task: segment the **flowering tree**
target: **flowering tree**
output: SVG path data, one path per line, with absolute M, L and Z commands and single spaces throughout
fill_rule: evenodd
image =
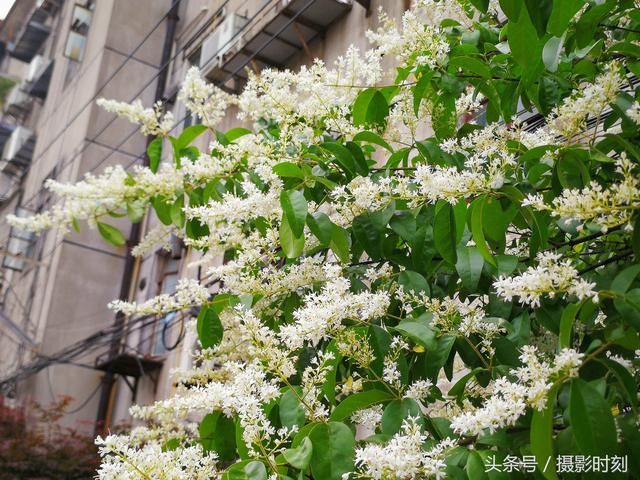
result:
M 381 29 L 368 34 L 374 48 L 363 54 L 352 48 L 329 69 L 320 60 L 298 72 L 266 70 L 251 77 L 242 94 L 231 96 L 204 82 L 197 70 L 190 69 L 179 97 L 202 123 L 171 137 L 173 118 L 161 109 L 102 100 L 102 106 L 140 124 L 143 132 L 155 137 L 148 149 L 149 165 L 129 172 L 118 166 L 71 186 L 50 181 L 48 185 L 65 203 L 30 219 L 12 218 L 11 223 L 34 230 L 75 227 L 84 219 L 114 244 L 124 244 L 124 236 L 104 219 L 125 214 L 136 223 L 147 213 L 157 217 L 159 223 L 134 250 L 137 255 L 166 244 L 176 234 L 202 256 L 192 259 L 225 287 L 214 294 L 194 280 L 182 279 L 175 292 L 138 304 L 114 301 L 112 308 L 132 316 L 201 307 L 196 325 L 202 349 L 196 354 L 198 368 L 177 373 L 182 386 L 174 397 L 131 412 L 148 423 L 127 435 L 98 439 L 104 457 L 100 478 L 319 479 L 505 478 L 497 466 L 521 457 L 520 476 L 555 479 L 565 471 L 567 454 L 606 458 L 621 471 L 640 471 L 637 457 L 624 455 L 640 451 L 637 422 L 640 309 L 640 231 L 636 209 L 640 206 L 637 81 L 640 70 L 640 10 L 633 1 L 419 0 L 397 26 L 381 13 Z M 215 131 L 229 104 L 236 104 L 245 128 Z M 191 142 L 208 129 L 217 139 L 202 153 Z M 388 80 L 380 65 L 382 56 L 397 58 L 395 77 Z M 161 161 L 164 150 L 171 150 L 171 161 Z

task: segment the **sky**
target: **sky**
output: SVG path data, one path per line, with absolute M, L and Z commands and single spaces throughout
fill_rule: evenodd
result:
M 14 0 L 0 0 L 0 19 L 4 19 L 14 2 Z

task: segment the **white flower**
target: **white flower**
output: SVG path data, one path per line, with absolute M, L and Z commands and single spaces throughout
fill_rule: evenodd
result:
M 594 290 L 595 284 L 579 278 L 579 273 L 571 264 L 570 260 L 562 260 L 561 255 L 548 252 L 538 253 L 538 266 L 529 268 L 519 275 L 512 277 L 501 276 L 493 285 L 498 295 L 508 301 L 517 296 L 522 304 L 528 304 L 535 307 L 540 306 L 541 296 L 546 295 L 552 298 L 559 294 L 563 296 L 574 295 L 579 299 L 591 298 L 594 302 L 598 302 L 598 293 Z
M 106 110 L 117 114 L 133 123 L 140 124 L 141 132 L 145 135 L 160 135 L 167 136 L 173 127 L 174 118 L 171 112 L 162 113 L 162 104 L 159 102 L 154 105 L 154 108 L 144 108 L 141 101 L 138 99 L 131 104 L 102 98 L 97 100 L 97 104 Z
M 444 457 L 446 452 L 455 446 L 455 442 L 448 438 L 440 442 L 428 450 L 423 449 L 423 445 L 427 437 L 422 433 L 421 428 L 415 419 L 410 418 L 403 423 L 401 432 L 397 433 L 386 445 L 370 444 L 356 450 L 356 466 L 363 476 L 376 480 L 384 480 L 388 479 L 407 480 L 432 478 L 439 479 L 446 478 Z
M 178 94 L 178 100 L 182 101 L 188 109 L 200 119 L 202 124 L 210 128 L 214 128 L 225 115 L 229 105 L 236 102 L 235 97 L 207 82 L 203 79 L 198 68 L 194 66 L 189 69 Z

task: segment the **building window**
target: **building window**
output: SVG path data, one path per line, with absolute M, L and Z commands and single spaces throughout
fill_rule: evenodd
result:
M 179 280 L 179 274 L 182 252 L 182 245 L 176 237 L 175 241 L 176 245 L 171 252 L 161 252 L 158 256 L 159 269 L 157 279 L 157 290 L 158 294 L 174 294 Z M 153 341 L 150 347 L 152 355 L 164 355 L 167 351 L 167 346 L 166 341 L 172 343 L 175 339 L 174 324 L 178 324 L 181 320 L 182 316 L 181 312 L 173 312 L 159 318 L 154 324 Z
M 87 5 L 75 4 L 73 10 L 71 23 L 64 52 L 64 56 L 75 62 L 81 62 L 83 58 L 86 46 L 89 29 L 93 14 L 93 4 Z

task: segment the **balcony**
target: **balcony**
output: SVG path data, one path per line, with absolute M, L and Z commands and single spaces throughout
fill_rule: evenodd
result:
M 19 118 L 26 114 L 30 105 L 30 97 L 23 89 L 23 84 L 16 84 L 5 98 L 4 105 L 4 113 L 13 117 Z
M 53 69 L 53 60 L 47 58 L 39 55 L 36 55 L 31 62 L 29 68 L 24 89 L 25 92 L 30 95 L 44 100 L 46 97 Z
M 248 19 L 232 13 L 223 20 L 202 44 L 200 67 L 209 79 L 229 90 L 236 90 L 248 78 L 244 68 L 248 65 L 257 70 L 267 67 L 284 68 L 301 50 L 311 54 L 308 45 L 323 34 L 329 26 L 348 12 L 352 5 L 351 0 L 274 0 L 265 4 L 256 15 Z
M 2 267 L 16 271 L 22 271 L 26 264 L 30 262 L 30 257 L 33 245 L 35 241 L 35 234 L 31 232 L 14 227 L 11 227 L 9 236 L 6 247 L 6 252 L 3 258 Z M 34 213 L 20 207 L 15 209 L 15 215 L 19 217 L 31 216 Z
M 26 62 L 30 62 L 38 52 L 50 33 L 51 29 L 46 23 L 49 16 L 48 11 L 40 6 L 36 5 L 17 34 L 13 41 L 8 45 L 8 51 L 11 56 L 19 60 Z
M 1 205 L 12 197 L 16 190 L 17 184 L 16 177 L 9 175 L 5 173 L 0 173 L 0 205 Z
M 4 172 L 10 175 L 20 176 L 26 172 L 32 160 L 35 144 L 36 137 L 31 130 L 22 126 L 17 126 L 12 132 L 4 146 L 0 166 L 0 171 Z

